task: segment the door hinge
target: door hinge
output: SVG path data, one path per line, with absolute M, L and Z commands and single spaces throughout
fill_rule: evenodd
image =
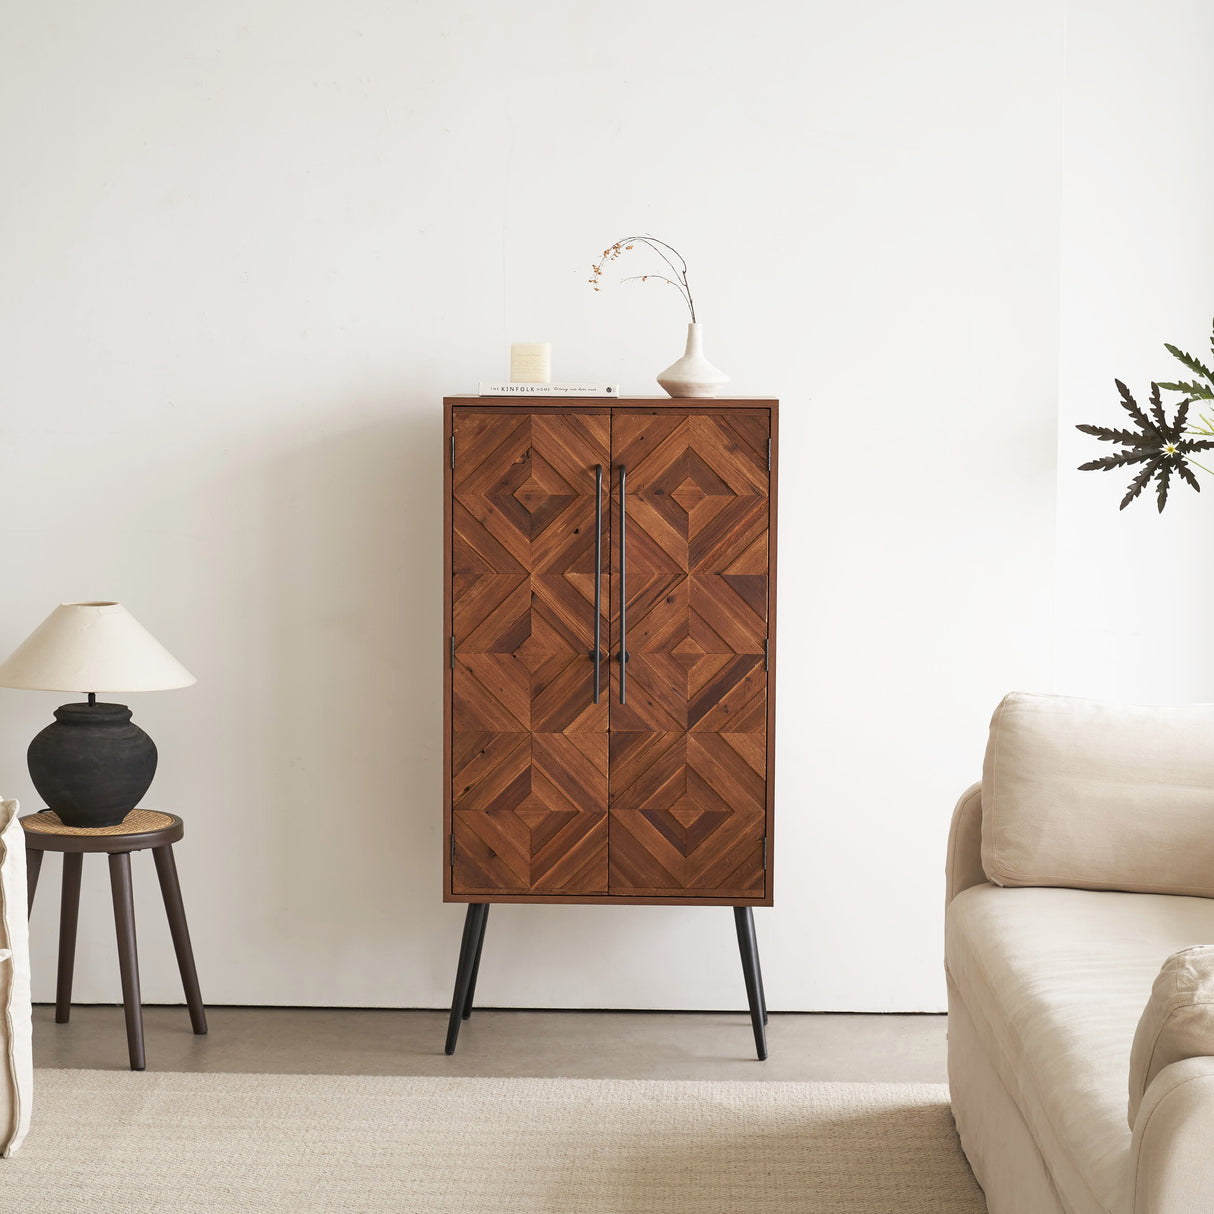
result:
M 452 434 L 450 441 L 450 466 L 453 471 L 456 465 L 455 460 L 455 436 Z M 769 471 L 770 469 L 770 446 L 769 448 Z
M 449 854 L 450 864 L 453 866 L 455 862 L 455 842 L 453 828 L 449 838 Z
M 764 644 L 764 670 L 769 671 L 769 639 L 765 639 Z
M 456 653 L 456 641 L 454 635 L 451 635 L 450 640 L 450 645 L 449 660 L 450 668 L 454 670 L 456 663 L 455 659 Z
M 763 871 L 767 871 L 768 865 L 768 840 L 766 836 L 762 839 L 762 865 Z
M 772 469 L 772 442 L 770 438 L 767 441 L 767 469 L 770 473 Z M 452 466 L 454 467 L 454 462 Z

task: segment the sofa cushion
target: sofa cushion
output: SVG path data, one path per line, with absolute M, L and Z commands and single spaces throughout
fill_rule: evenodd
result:
M 1172 954 L 1164 962 L 1155 980 L 1150 997 L 1137 1027 L 1130 1056 L 1128 1122 L 1132 1129 L 1144 1093 L 1157 1074 L 1166 1066 L 1186 1058 L 1214 1055 L 1214 946 L 1200 944 Z
M 1003 886 L 1064 886 L 1214 897 L 1214 704 L 1177 707 L 1124 706 L 1060 696 L 1013 693 L 1002 700 L 992 719 L 982 778 L 982 863 L 989 880 Z
M 0 1154 L 7 1157 L 19 1147 L 29 1127 L 32 1095 L 32 1032 L 27 917 L 27 893 L 24 833 L 19 821 L 17 801 L 0 801 L 0 948 L 10 951 L 8 958 L 0 962 Z
M 1003 889 L 987 884 L 966 889 L 949 905 L 946 921 L 946 958 L 949 975 L 1000 1078 L 1034 1134 L 1068 1211 L 1113 1214 L 1124 1210 L 1131 1141 L 1126 1119 L 1125 1087 L 1134 1033 L 1162 958 L 1197 941 L 1214 939 L 1214 899 L 1059 889 Z

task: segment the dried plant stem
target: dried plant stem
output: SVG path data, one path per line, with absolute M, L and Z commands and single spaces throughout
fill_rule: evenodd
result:
M 594 276 L 590 281 L 598 291 L 598 280 L 607 261 L 616 259 L 637 244 L 644 244 L 660 258 L 675 277 L 671 278 L 661 274 L 645 274 L 629 276 L 621 281 L 644 281 L 651 277 L 667 283 L 679 290 L 689 309 L 692 322 L 696 322 L 695 308 L 687 277 L 687 265 L 681 254 L 672 246 L 649 235 L 636 235 L 622 238 L 605 250 L 599 262 L 592 267 Z
M 695 319 L 694 308 L 690 301 L 689 295 L 684 286 L 665 276 L 653 274 L 634 275 L 621 279 L 621 283 L 633 281 L 645 281 L 651 278 L 660 281 L 667 283 L 678 290 L 688 304 L 693 323 Z

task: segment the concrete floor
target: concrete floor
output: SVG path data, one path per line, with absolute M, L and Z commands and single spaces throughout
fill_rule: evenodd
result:
M 447 1012 L 425 1011 L 219 1007 L 208 1008 L 209 1035 L 195 1038 L 183 1007 L 144 1007 L 147 1068 L 169 1071 L 748 1080 L 946 1082 L 946 1016 L 938 1015 L 772 1013 L 768 1027 L 769 1059 L 757 1062 L 749 1019 L 744 1013 L 704 1013 L 477 1010 L 462 1027 L 457 1052 L 448 1058 L 443 1051 L 448 1019 Z M 118 1006 L 73 1006 L 69 1025 L 55 1025 L 53 1005 L 34 1008 L 34 1066 L 124 1070 L 128 1065 L 124 1018 Z

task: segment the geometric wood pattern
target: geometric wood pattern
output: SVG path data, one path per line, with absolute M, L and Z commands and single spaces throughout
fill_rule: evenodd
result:
M 715 414 L 702 412 L 616 415 L 612 431 L 614 464 L 626 466 L 627 592 L 627 703 L 618 703 L 618 670 L 612 675 L 610 788 L 610 892 L 654 895 L 699 891 L 751 897 L 764 894 L 763 841 L 766 831 L 766 772 L 769 471 L 767 467 L 769 413 L 757 410 Z M 613 653 L 619 650 L 618 598 L 612 593 Z
M 749 744 L 754 736 L 697 733 L 612 732 L 610 748 L 611 770 L 609 882 L 612 893 L 641 892 L 654 896 L 701 892 L 714 896 L 756 897 L 764 894 L 763 843 L 765 832 L 765 756 Z
M 607 892 L 607 696 L 593 703 L 594 570 L 596 465 L 609 469 L 610 417 L 608 413 L 566 415 L 461 411 L 456 415 L 452 518 L 452 630 L 455 640 L 451 717 L 454 890 L 465 893 L 501 890 L 579 894 Z
M 607 784 L 607 736 L 604 732 L 576 735 L 541 733 L 457 732 L 453 735 L 455 878 L 460 893 L 493 892 L 605 893 L 606 889 L 607 824 L 604 802 Z
M 766 852 L 770 795 L 768 671 L 771 524 L 769 454 L 774 408 L 702 408 L 658 401 L 658 408 L 581 406 L 535 412 L 469 403 L 451 410 L 454 457 L 450 503 L 450 624 L 455 643 L 450 685 L 451 894 L 462 897 L 756 901 L 771 897 Z M 627 468 L 627 703 L 619 704 L 619 471 Z M 601 591 L 602 696 L 592 701 L 595 579 Z M 602 564 L 594 568 L 596 465 L 603 467 Z

